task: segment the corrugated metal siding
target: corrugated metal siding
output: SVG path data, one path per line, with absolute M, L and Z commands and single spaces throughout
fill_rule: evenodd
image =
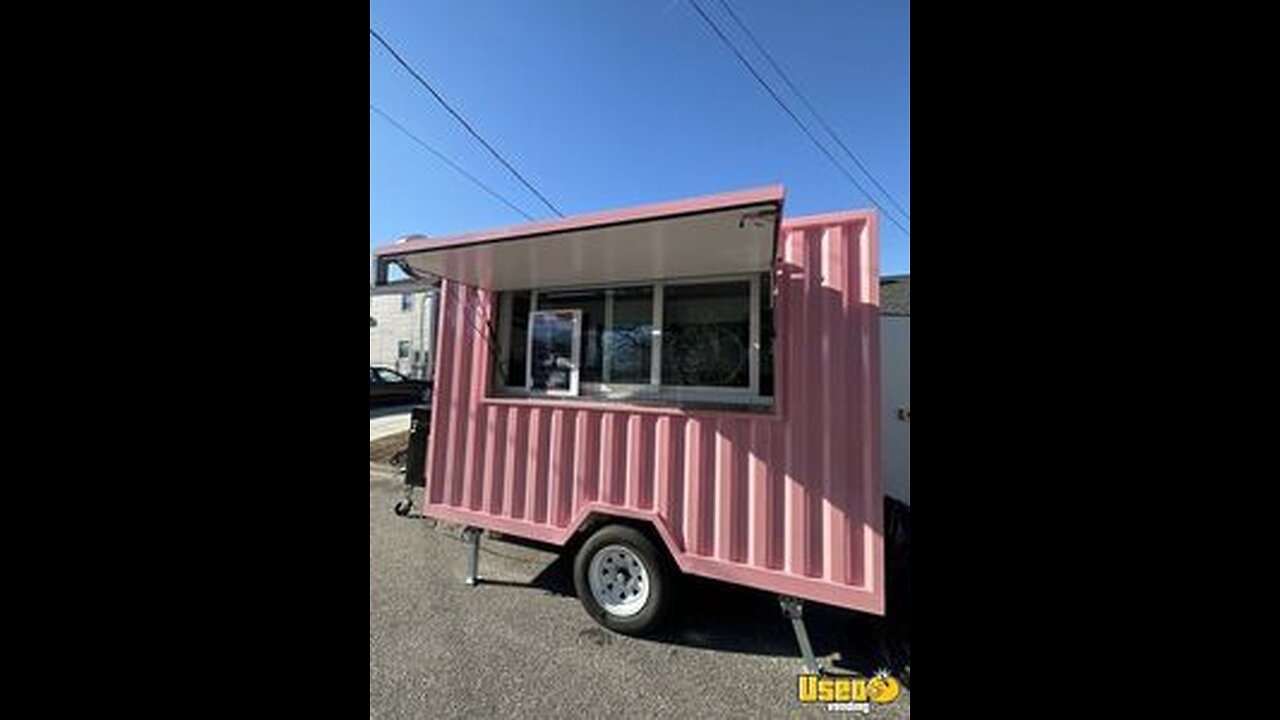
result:
M 775 384 L 778 406 L 774 414 L 727 413 L 613 406 L 587 401 L 484 400 L 491 357 L 487 341 L 491 294 L 445 281 L 442 291 L 434 416 L 429 448 L 426 514 L 562 544 L 590 512 L 609 512 L 652 520 L 683 570 L 872 612 L 883 612 L 882 493 L 879 476 L 878 259 L 874 216 L 864 212 L 792 220 L 783 225 L 777 274 Z

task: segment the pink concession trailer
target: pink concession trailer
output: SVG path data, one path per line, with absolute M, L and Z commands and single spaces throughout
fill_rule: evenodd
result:
M 661 621 L 681 572 L 779 593 L 808 665 L 815 667 L 801 613 L 804 599 L 881 615 L 885 607 L 883 503 L 880 470 L 878 222 L 874 212 L 856 211 L 783 219 L 784 188 L 776 186 L 445 237 L 413 236 L 375 251 L 377 284 L 390 286 L 393 266 L 414 279 L 440 278 L 432 411 L 424 461 L 410 471 L 422 474 L 422 515 L 462 525 L 472 553 L 468 582 L 475 584 L 480 528 L 542 541 L 575 551 L 574 585 L 586 610 L 606 628 L 641 634 Z

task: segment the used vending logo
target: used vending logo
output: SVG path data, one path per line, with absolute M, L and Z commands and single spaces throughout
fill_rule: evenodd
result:
M 817 675 L 801 675 L 798 679 L 798 698 L 801 703 L 825 703 L 828 711 L 849 711 L 869 713 L 871 704 L 888 704 L 897 699 L 901 692 L 900 682 L 883 669 L 870 679 L 854 677 L 824 677 Z

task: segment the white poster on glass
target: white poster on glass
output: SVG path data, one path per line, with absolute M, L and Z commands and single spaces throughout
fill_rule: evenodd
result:
M 531 311 L 529 321 L 526 386 L 531 393 L 576 396 L 579 391 L 579 359 L 581 310 Z

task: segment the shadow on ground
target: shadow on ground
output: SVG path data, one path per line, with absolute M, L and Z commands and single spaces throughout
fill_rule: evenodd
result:
M 731 652 L 799 658 L 799 649 L 790 623 L 782 614 L 776 594 L 686 575 L 678 585 L 673 612 L 664 629 L 650 638 L 659 642 Z M 833 672 L 855 672 L 865 676 L 886 668 L 910 688 L 909 620 L 905 609 L 891 602 L 888 616 L 880 617 L 811 602 L 805 604 L 804 613 L 814 651 L 820 657 L 832 657 Z M 481 584 L 527 588 L 576 598 L 572 576 L 573 552 L 563 552 L 527 583 L 483 579 Z M 511 536 L 500 536 L 500 542 L 560 553 L 560 548 Z M 902 564 L 893 557 L 889 558 L 889 576 L 902 571 Z M 894 598 L 895 583 L 890 580 L 889 597 Z

